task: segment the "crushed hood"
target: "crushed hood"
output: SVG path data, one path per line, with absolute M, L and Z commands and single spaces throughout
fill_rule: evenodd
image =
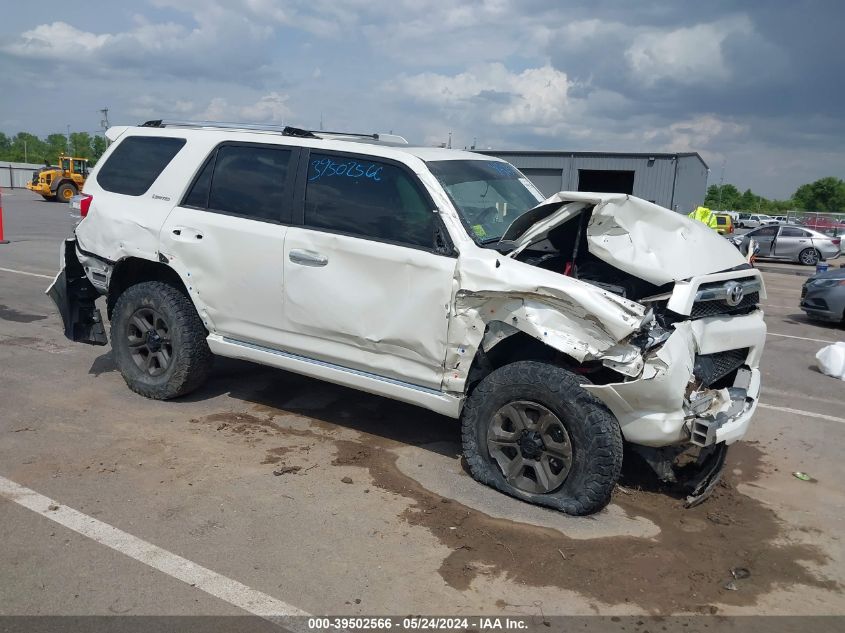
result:
M 594 206 L 586 231 L 588 251 L 611 266 L 658 286 L 696 276 L 724 271 L 746 263 L 739 250 L 714 230 L 681 214 L 630 195 L 576 192 L 558 192 L 516 220 L 501 239 L 514 241 L 516 247 L 508 256 L 513 257 L 530 245 L 545 238 L 551 230 L 575 218 L 587 207 Z

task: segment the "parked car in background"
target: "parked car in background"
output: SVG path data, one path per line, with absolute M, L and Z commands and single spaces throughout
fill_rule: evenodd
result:
M 805 217 L 802 223 L 805 227 L 830 235 L 836 236 L 845 234 L 845 222 L 835 216 L 816 215 Z
M 804 283 L 802 290 L 800 308 L 811 318 L 828 321 L 839 322 L 845 322 L 845 268 L 838 268 L 814 275 Z
M 791 261 L 807 265 L 813 265 L 822 260 L 835 258 L 840 254 L 841 238 L 828 236 L 822 233 L 804 227 L 781 225 L 767 225 L 751 231 L 742 236 L 742 242 L 739 247 L 743 254 L 748 253 L 748 245 L 752 239 L 759 245 L 758 257 Z
M 778 221 L 770 216 L 763 214 L 752 214 L 745 218 L 739 220 L 738 224 L 739 228 L 753 228 L 763 226 L 769 224 L 776 224 Z
M 727 214 L 723 214 L 719 213 L 721 214 L 716 214 L 716 231 L 721 234 L 732 234 L 734 230 L 733 222 L 731 216 Z

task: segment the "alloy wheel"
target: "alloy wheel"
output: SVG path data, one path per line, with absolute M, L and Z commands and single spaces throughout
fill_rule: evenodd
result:
M 142 307 L 135 311 L 130 318 L 127 329 L 127 339 L 131 356 L 138 367 L 143 371 L 153 377 L 158 376 L 166 372 L 171 362 L 173 351 L 169 325 L 166 319 L 157 311 L 148 307 Z
M 570 436 L 558 416 L 545 406 L 531 401 L 515 401 L 502 406 L 492 418 L 489 424 L 487 436 L 487 446 L 489 454 L 495 460 L 509 484 L 523 491 L 535 494 L 545 494 L 558 489 L 564 482 L 572 466 L 573 452 Z

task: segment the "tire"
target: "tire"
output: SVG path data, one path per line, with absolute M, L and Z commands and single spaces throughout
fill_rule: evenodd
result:
M 69 183 L 63 183 L 58 187 L 56 191 L 56 195 L 54 199 L 59 202 L 69 202 L 72 197 L 77 194 L 77 190 L 75 186 Z
M 118 297 L 112 314 L 111 329 L 112 349 L 115 363 L 129 388 L 139 394 L 155 400 L 166 400 L 187 394 L 201 386 L 209 374 L 214 359 L 206 340 L 207 333 L 193 304 L 183 292 L 166 283 L 155 281 L 130 286 Z
M 803 250 L 799 253 L 798 260 L 801 264 L 810 266 L 814 266 L 821 260 L 820 253 L 814 248 L 808 248 Z
M 471 474 L 476 480 L 509 495 L 528 502 L 557 509 L 571 515 L 587 515 L 602 509 L 609 501 L 622 467 L 623 442 L 619 423 L 604 404 L 581 387 L 582 380 L 563 368 L 542 362 L 518 361 L 495 370 L 481 381 L 468 398 L 462 413 L 462 436 L 464 456 Z M 534 429 L 546 427 L 555 431 L 558 437 L 541 434 L 542 457 L 536 457 L 536 438 L 510 421 L 514 407 L 523 409 L 530 420 L 532 406 L 537 416 Z M 569 445 L 569 460 L 562 482 L 544 485 L 557 476 L 550 465 Z M 500 463 L 516 452 L 516 444 L 520 451 L 509 464 L 521 473 L 508 479 Z M 522 437 L 519 443 L 494 445 L 492 454 L 488 439 Z M 563 426 L 563 436 L 555 426 Z M 524 466 L 519 467 L 518 456 Z

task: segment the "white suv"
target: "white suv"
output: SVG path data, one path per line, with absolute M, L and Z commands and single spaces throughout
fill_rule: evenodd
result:
M 461 420 L 465 457 L 473 477 L 510 495 L 575 514 L 593 513 L 607 503 L 622 466 L 623 439 L 666 481 L 676 482 L 683 471 L 689 504 L 703 499 L 718 479 L 728 445 L 742 437 L 756 408 L 760 385 L 759 363 L 766 331 L 758 300 L 765 295 L 761 278 L 730 243 L 700 223 L 629 195 L 563 192 L 546 199 L 519 171 L 505 161 L 468 152 L 403 145 L 400 138 L 345 136 L 287 128 L 278 131 L 158 122 L 109 130 L 113 144 L 94 168 L 76 205 L 84 217 L 63 249 L 63 269 L 50 289 L 71 340 L 105 345 L 108 338 L 95 299 L 104 294 L 114 359 L 130 389 L 153 399 L 175 398 L 198 388 L 207 377 L 214 355 L 246 359 L 415 404 Z M 687 449 L 697 454 L 698 468 L 675 469 L 676 458 Z

